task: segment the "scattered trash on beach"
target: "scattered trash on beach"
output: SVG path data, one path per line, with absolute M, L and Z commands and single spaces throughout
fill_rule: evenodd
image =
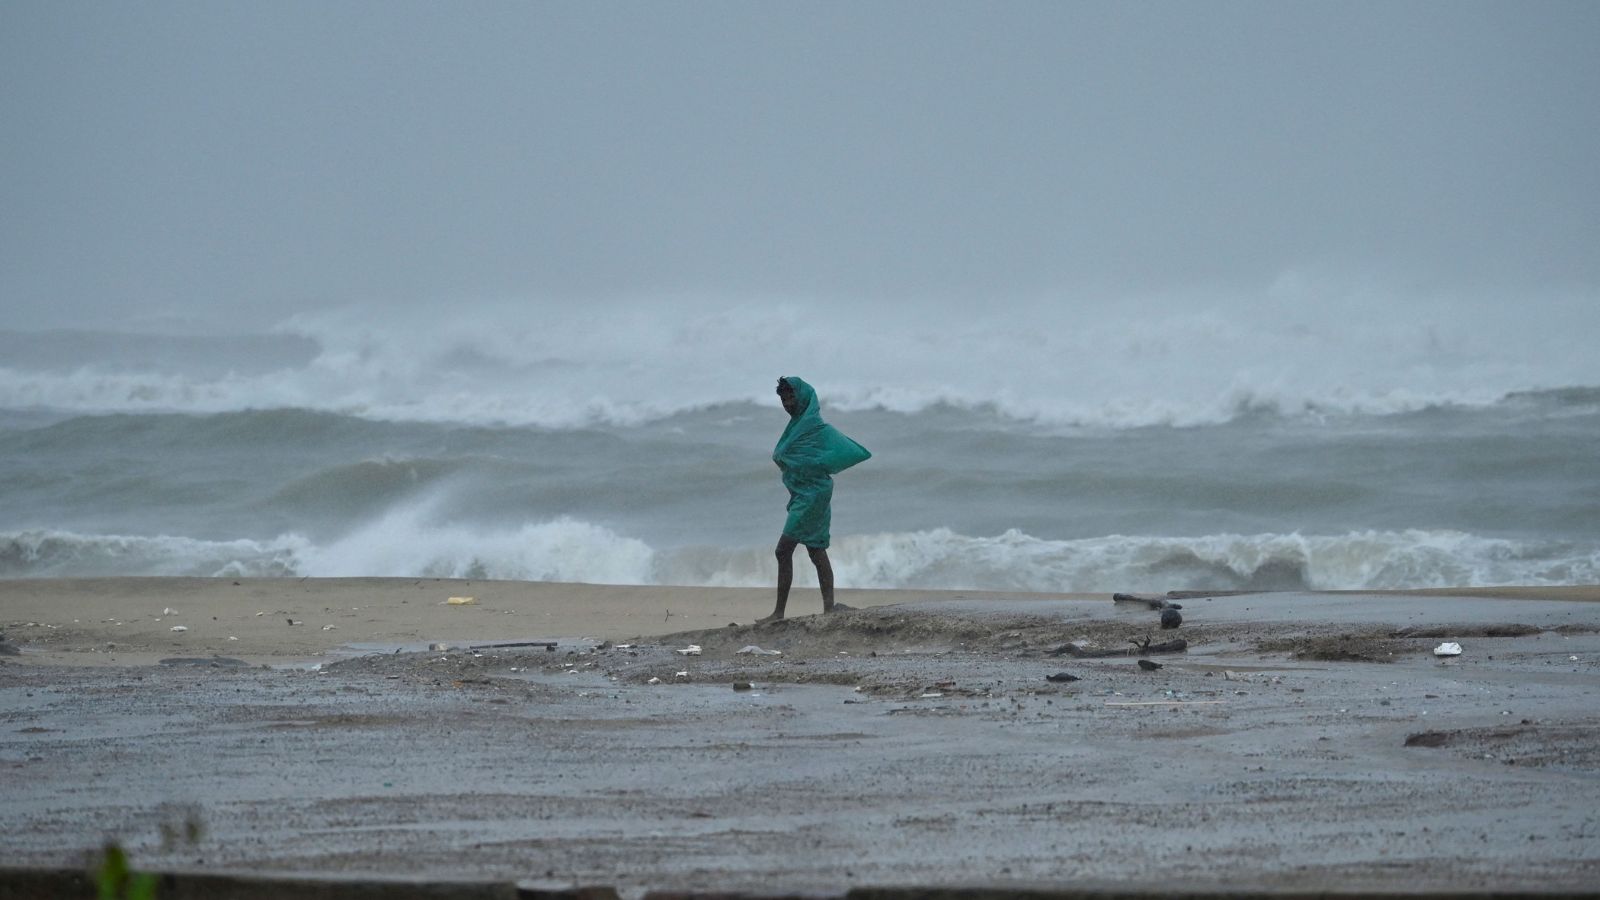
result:
M 447 599 L 446 604 L 452 606 L 476 605 L 476 597 L 466 596 L 454 596 Z
M 919 699 L 928 699 L 941 698 L 945 695 L 941 692 L 925 692 L 919 695 Z
M 172 626 L 170 630 L 173 632 L 185 632 L 188 630 L 188 626 L 178 625 L 176 626 Z
M 1140 669 L 1146 671 L 1154 671 L 1162 668 L 1162 664 L 1146 659 L 1138 659 L 1137 663 Z
M 1079 676 L 1064 672 L 1058 672 L 1046 676 L 1046 680 L 1050 682 L 1061 683 L 1066 683 L 1080 680 Z
M 299 626 L 304 624 L 303 621 L 290 618 L 286 618 L 286 621 L 289 626 Z
M 748 645 L 738 650 L 736 654 L 747 655 L 770 656 L 781 656 L 783 651 L 764 649 L 756 645 Z
M 1435 656 L 1445 657 L 1446 656 L 1457 656 L 1462 654 L 1462 649 L 1459 643 L 1453 642 L 1445 642 L 1434 648 L 1433 652 Z
M 662 683 L 662 680 L 658 677 L 652 677 L 648 679 L 646 683 L 652 685 L 658 685 Z
M 169 607 L 163 608 L 162 615 L 164 616 L 168 616 L 177 614 L 177 611 Z
M 737 692 L 748 691 L 753 690 L 753 685 L 748 682 L 734 682 L 732 685 L 732 689 Z
M 676 654 L 687 656 L 698 656 L 702 654 L 702 649 L 700 645 L 691 644 L 686 647 L 675 650 Z
M 321 630 L 326 631 L 336 630 L 337 626 L 331 624 L 327 624 L 323 626 Z

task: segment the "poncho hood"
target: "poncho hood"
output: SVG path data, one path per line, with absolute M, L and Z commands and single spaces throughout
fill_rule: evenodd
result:
M 820 403 L 813 387 L 797 376 L 784 376 L 783 380 L 794 390 L 797 409 L 777 442 L 773 455 L 774 461 L 787 472 L 811 476 L 836 474 L 871 457 L 871 452 L 824 421 L 820 413 Z

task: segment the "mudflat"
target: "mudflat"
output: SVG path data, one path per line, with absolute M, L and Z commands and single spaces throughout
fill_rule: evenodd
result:
M 112 838 L 144 869 L 510 879 L 537 885 L 829 893 L 873 885 L 1434 891 L 1591 888 L 1600 881 L 1600 605 L 1596 588 L 1484 589 L 1397 593 L 1197 595 L 1119 603 L 1108 596 L 909 591 L 840 593 L 852 610 L 752 626 L 771 607 L 768 591 L 383 579 L 101 579 L 0 582 L 0 629 L 20 654 L 0 657 L 0 788 L 7 800 L 0 855 L 12 865 L 82 865 Z M 1160 628 L 1160 603 L 1181 604 L 1179 628 Z M 790 612 L 815 610 L 816 596 L 797 589 Z

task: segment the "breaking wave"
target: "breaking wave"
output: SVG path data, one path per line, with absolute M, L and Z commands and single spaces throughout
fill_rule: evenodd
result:
M 1262 534 L 1185 537 L 1114 536 L 1077 540 L 1042 540 L 1015 530 L 991 537 L 964 536 L 943 528 L 919 532 L 839 537 L 829 552 L 841 588 L 904 588 L 1052 592 L 1203 590 L 1364 590 L 1507 585 L 1600 584 L 1600 548 L 1567 543 L 1491 539 L 1453 531 L 1371 531 L 1339 535 Z M 774 583 L 776 572 L 770 548 L 695 547 L 660 550 L 602 526 L 566 518 L 503 529 L 428 523 L 409 512 L 397 512 L 321 546 L 293 533 L 268 540 L 208 541 L 169 536 L 94 535 L 42 530 L 0 534 L 0 576 L 16 578 L 112 575 L 453 577 L 600 583 L 765 587 Z M 808 564 L 796 563 L 796 584 L 814 584 Z

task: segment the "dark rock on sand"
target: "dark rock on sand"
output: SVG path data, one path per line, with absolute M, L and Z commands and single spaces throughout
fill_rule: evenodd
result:
M 1168 608 L 1161 611 L 1160 620 L 1160 625 L 1162 629 L 1176 629 L 1182 624 L 1182 616 L 1175 608 Z
M 1154 671 L 1162 668 L 1162 664 L 1146 659 L 1141 659 L 1136 661 L 1140 669 L 1146 671 Z
M 1058 683 L 1066 683 L 1080 680 L 1079 676 L 1064 672 L 1059 672 L 1046 676 L 1047 681 Z

